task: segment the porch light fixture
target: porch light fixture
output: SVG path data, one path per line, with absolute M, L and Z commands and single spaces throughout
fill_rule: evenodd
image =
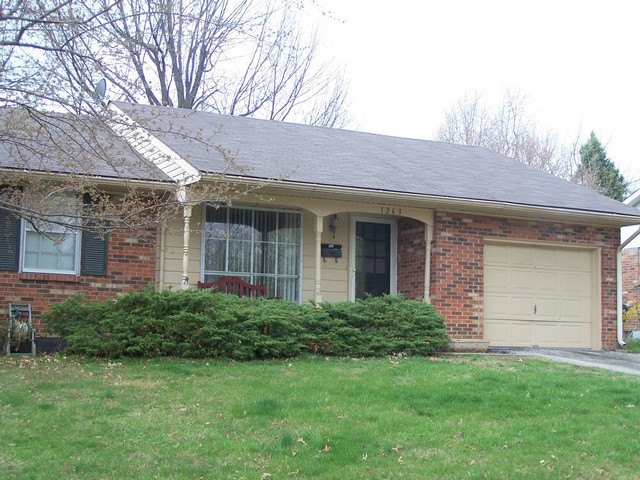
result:
M 334 239 L 336 235 L 336 233 L 337 228 L 339 221 L 338 216 L 337 214 L 333 214 L 330 218 L 329 223 L 329 228 L 332 233 Z

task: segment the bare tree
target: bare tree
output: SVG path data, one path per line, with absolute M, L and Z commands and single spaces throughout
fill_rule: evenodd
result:
M 482 98 L 480 94 L 476 92 L 471 95 L 468 91 L 462 98 L 457 101 L 445 115 L 445 119 L 439 128 L 437 135 L 437 139 L 444 142 L 467 145 L 485 146 L 489 145 L 491 117 L 489 110 L 482 102 Z
M 340 76 L 315 63 L 316 37 L 304 38 L 295 28 L 296 4 L 286 1 L 265 7 L 260 1 L 84 0 L 0 0 L 0 214 L 8 212 L 28 222 L 34 230 L 44 232 L 42 225 L 95 231 L 100 234 L 123 228 L 136 232 L 176 215 L 185 204 L 216 200 L 228 202 L 248 192 L 224 180 L 226 171 L 242 172 L 244 167 L 236 163 L 231 153 L 214 141 L 208 148 L 220 155 L 227 167 L 216 184 L 190 185 L 157 177 L 158 171 L 112 131 L 119 121 L 105 114 L 94 92 L 98 78 L 109 78 L 111 86 L 124 100 L 278 119 L 297 119 L 320 125 L 339 126 L 345 121 L 345 87 Z M 79 205 L 57 201 L 53 200 L 67 197 L 92 200 Z M 165 128 L 178 136 L 190 133 L 175 132 L 171 124 Z
M 342 75 L 329 65 L 319 62 L 318 40 L 315 35 L 303 35 L 298 27 L 299 5 L 291 0 L 277 0 L 266 2 L 259 0 L 121 0 L 115 7 L 108 10 L 93 30 L 80 32 L 75 28 L 47 28 L 47 41 L 58 49 L 40 63 L 42 70 L 70 89 L 66 94 L 71 98 L 79 92 L 89 93 L 100 77 L 108 79 L 112 96 L 129 102 L 171 106 L 280 120 L 285 119 L 326 126 L 343 126 L 346 122 L 346 87 Z M 83 8 L 105 9 L 104 0 L 81 0 Z M 65 6 L 71 16 L 76 5 Z M 81 97 L 69 101 L 81 102 Z
M 510 157 L 536 168 L 566 179 L 571 178 L 571 165 L 566 152 L 558 143 L 556 134 L 551 131 L 539 133 L 537 125 L 528 112 L 527 97 L 521 94 L 507 91 L 499 109 L 493 110 L 487 107 L 480 93 L 466 94 L 445 115 L 445 119 L 437 134 L 437 140 L 452 143 L 481 146 Z
M 67 90 L 63 85 L 53 82 L 50 73 L 41 67 L 43 60 L 51 55 L 61 54 L 83 56 L 82 52 L 74 52 L 73 47 L 70 43 L 52 44 L 48 41 L 46 31 L 53 29 L 73 31 L 74 38 L 95 29 L 107 12 L 113 8 L 119 0 L 107 0 L 103 3 L 90 6 L 79 3 L 75 0 L 0 0 L 0 107 L 20 105 L 29 108 L 57 106 L 65 108 L 70 106 L 67 96 L 63 92 Z
M 93 116 L 39 111 L 29 108 L 0 109 L 0 130 L 13 133 L 4 135 L 0 142 L 0 218 L 8 213 L 27 222 L 32 230 L 47 235 L 47 228 L 54 226 L 56 232 L 71 230 L 84 230 L 103 236 L 114 230 L 126 230 L 134 236 L 146 237 L 145 231 L 181 214 L 183 207 L 208 201 L 229 202 L 261 186 L 250 186 L 243 189 L 226 181 L 226 173 L 245 173 L 247 168 L 238 164 L 229 151 L 220 146 L 206 144 L 208 150 L 216 153 L 226 167 L 216 182 L 204 184 L 172 179 L 164 174 L 149 161 L 141 157 L 134 147 L 116 132 L 124 130 L 134 131 L 138 125 L 112 111 Z M 189 132 L 171 127 L 171 133 L 185 137 L 191 141 L 204 143 L 201 132 Z M 152 133 L 162 133 L 151 129 Z

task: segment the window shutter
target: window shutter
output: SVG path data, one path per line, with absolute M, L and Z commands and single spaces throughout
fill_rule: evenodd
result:
M 18 271 L 19 262 L 20 230 L 20 220 L 6 210 L 0 208 L 0 270 L 7 271 Z
M 80 271 L 81 275 L 89 275 L 104 276 L 107 272 L 107 256 L 108 236 L 105 234 L 102 238 L 96 233 L 83 230 L 81 244 L 81 257 L 80 261 L 81 265 Z M 83 194 L 83 203 L 88 204 L 93 203 L 90 194 Z

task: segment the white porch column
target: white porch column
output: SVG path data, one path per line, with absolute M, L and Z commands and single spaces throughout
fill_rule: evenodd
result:
M 189 278 L 188 274 L 189 262 L 189 252 L 190 230 L 190 220 L 192 211 L 192 207 L 189 205 L 184 205 L 183 210 L 184 223 L 183 238 L 183 251 L 182 272 L 182 276 L 181 289 L 189 289 Z
M 315 302 L 322 302 L 321 279 L 321 269 L 322 265 L 321 248 L 321 238 L 323 230 L 323 216 L 316 216 L 316 226 L 315 233 L 316 247 L 315 251 L 316 255 L 315 260 Z

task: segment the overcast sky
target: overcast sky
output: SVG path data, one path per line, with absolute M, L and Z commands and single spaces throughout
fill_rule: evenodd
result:
M 592 129 L 605 146 L 608 155 L 629 179 L 640 179 L 639 121 L 640 105 L 640 30 L 636 2 L 629 0 L 594 1 L 590 0 L 424 0 L 316 0 L 317 5 L 331 12 L 334 19 L 322 21 L 322 43 L 345 68 L 350 87 L 352 129 L 397 136 L 434 139 L 446 111 L 467 92 L 480 91 L 497 105 L 507 88 L 527 95 L 531 112 L 541 128 L 554 130 L 566 144 L 580 132 L 584 143 Z

